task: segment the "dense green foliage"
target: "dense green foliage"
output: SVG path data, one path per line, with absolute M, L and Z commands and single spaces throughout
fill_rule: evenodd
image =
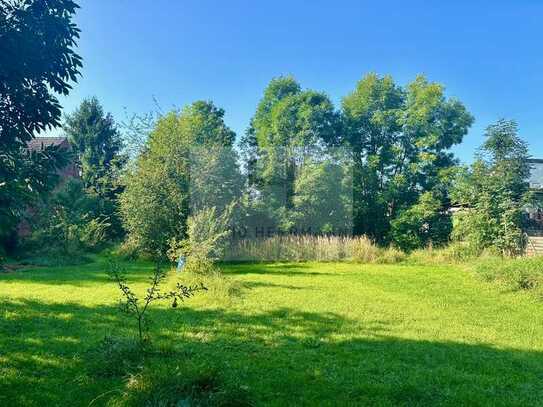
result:
M 525 245 L 525 235 L 522 228 L 525 207 L 530 197 L 528 179 L 530 172 L 529 156 L 527 146 L 517 135 L 517 127 L 516 122 L 502 120 L 488 127 L 485 135 L 486 139 L 476 160 L 471 167 L 461 172 L 457 180 L 453 193 L 454 200 L 466 209 L 457 215 L 455 227 L 456 238 L 468 241 L 476 250 L 493 249 L 504 255 L 516 255 L 522 253 Z
M 63 128 L 72 146 L 76 161 L 81 173 L 81 178 L 87 193 L 96 196 L 99 207 L 100 216 L 107 218 L 110 225 L 108 232 L 110 238 L 120 237 L 122 233 L 122 227 L 118 212 L 118 196 L 122 190 L 119 181 L 120 173 L 127 159 L 121 154 L 122 144 L 121 137 L 111 114 L 105 114 L 97 98 L 94 97 L 83 101 L 75 111 L 67 116 Z
M 271 225 L 282 231 L 287 231 L 297 226 L 295 197 L 301 194 L 307 197 L 312 191 L 305 189 L 320 181 L 310 176 L 320 176 L 319 172 L 307 167 L 303 176 L 307 180 L 300 182 L 295 182 L 304 164 L 317 165 L 326 151 L 326 146 L 337 138 L 339 117 L 332 103 L 325 94 L 309 90 L 302 91 L 300 85 L 291 77 L 281 77 L 272 80 L 264 92 L 243 142 L 250 186 L 259 193 L 250 201 L 250 206 L 257 211 L 261 223 Z M 299 204 L 307 198 L 298 198 Z
M 152 352 L 141 354 L 128 339 L 115 340 L 134 336 L 133 325 L 118 311 L 118 289 L 106 278 L 104 261 L 79 267 L 41 268 L 1 274 L 0 287 L 4 299 L 0 302 L 0 405 L 54 405 L 87 406 L 95 398 L 94 405 L 141 406 L 165 402 L 174 404 L 211 402 L 215 405 L 324 405 L 436 405 L 521 406 L 538 405 L 543 396 L 541 383 L 542 345 L 541 303 L 530 297 L 486 283 L 455 266 L 314 264 L 223 265 L 223 274 L 241 285 L 239 294 L 219 302 L 210 292 L 196 296 L 175 312 L 167 302 L 150 309 L 155 345 Z M 127 280 L 138 295 L 145 295 L 152 263 L 125 263 Z M 180 276 L 184 284 L 189 275 L 169 276 L 165 288 Z
M 292 77 L 282 77 L 272 80 L 266 89 L 242 143 L 251 187 L 258 192 L 252 204 L 258 209 L 266 208 L 269 215 L 281 231 L 297 227 L 310 214 L 321 214 L 311 220 L 315 232 L 328 232 L 331 223 L 345 229 L 345 217 L 351 220 L 349 229 L 358 235 L 364 234 L 381 243 L 393 242 L 408 249 L 447 242 L 450 230 L 447 208 L 449 201 L 445 181 L 456 162 L 449 148 L 461 142 L 474 119 L 459 101 L 444 97 L 444 87 L 420 77 L 403 88 L 395 84 L 391 77 L 369 74 L 360 81 L 354 91 L 343 99 L 341 112 L 337 112 L 326 95 L 309 90 L 304 91 Z M 411 237 L 404 239 L 400 230 L 410 230 Z M 423 212 L 424 219 L 413 219 Z M 333 179 L 336 170 L 344 171 Z M 327 212 L 321 209 L 328 204 Z
M 12 235 L 15 227 L 27 206 L 43 193 L 48 192 L 54 184 L 56 169 L 66 164 L 66 156 L 57 148 L 51 147 L 39 152 L 29 153 L 25 147 L 37 134 L 49 128 L 60 125 L 61 108 L 55 94 L 67 95 L 71 88 L 70 82 L 75 81 L 82 65 L 81 59 L 74 50 L 80 32 L 72 20 L 78 6 L 72 0 L 50 0 L 46 2 L 31 0 L 1 0 L 0 5 L 0 249 Z
M 421 194 L 416 204 L 401 212 L 397 218 L 393 220 L 391 224 L 392 230 L 392 239 L 403 251 L 410 251 L 419 248 L 425 248 L 431 245 L 443 246 L 448 243 L 450 234 L 452 229 L 452 223 L 451 216 L 444 210 L 442 201 L 432 192 L 426 192 Z
M 445 97 L 443 85 L 429 82 L 421 75 L 403 89 L 395 84 L 390 76 L 382 77 L 370 73 L 360 81 L 353 92 L 344 98 L 342 107 L 344 120 L 343 140 L 352 150 L 354 164 L 353 177 L 353 189 L 354 230 L 356 234 L 365 234 L 381 243 L 390 239 L 391 223 L 399 214 L 417 203 L 421 194 L 440 187 L 442 171 L 455 165 L 456 161 L 450 151 L 451 147 L 461 142 L 474 119 L 459 101 Z M 434 205 L 436 217 L 443 212 L 441 205 Z
M 224 111 L 207 102 L 196 102 L 179 113 L 172 112 L 160 118 L 151 134 L 143 152 L 126 175 L 125 183 L 126 188 L 121 197 L 121 210 L 130 245 L 150 254 L 165 255 L 172 240 L 181 241 L 186 237 L 186 223 L 193 203 L 198 210 L 202 205 L 211 207 L 223 205 L 240 196 L 240 177 L 232 147 L 235 135 L 223 122 Z M 222 159 L 217 160 L 217 151 L 221 151 Z M 201 202 L 202 197 L 208 197 L 209 201 Z
M 33 209 L 34 214 L 30 219 L 33 233 L 25 240 L 23 248 L 26 252 L 36 255 L 44 255 L 56 258 L 60 261 L 69 261 L 70 256 L 73 260 L 89 251 L 96 251 L 103 248 L 107 241 L 110 226 L 109 218 L 101 213 L 100 200 L 98 196 L 87 193 L 82 182 L 76 179 L 69 179 L 48 197 Z

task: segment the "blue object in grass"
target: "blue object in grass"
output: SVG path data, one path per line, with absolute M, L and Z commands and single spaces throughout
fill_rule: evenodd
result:
M 177 268 L 177 272 L 182 272 L 183 269 L 185 265 L 186 261 L 185 257 L 184 256 L 180 256 L 178 261 Z

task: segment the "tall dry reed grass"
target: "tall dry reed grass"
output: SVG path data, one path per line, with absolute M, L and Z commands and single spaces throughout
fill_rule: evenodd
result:
M 392 263 L 401 261 L 406 256 L 400 251 L 393 248 L 382 248 L 373 243 L 370 239 L 364 236 L 356 237 L 336 236 L 287 235 L 289 236 L 276 236 L 268 238 L 234 241 L 226 251 L 225 261 L 267 262 L 284 261 L 295 262 L 314 261 L 323 262 L 352 261 L 364 263 Z

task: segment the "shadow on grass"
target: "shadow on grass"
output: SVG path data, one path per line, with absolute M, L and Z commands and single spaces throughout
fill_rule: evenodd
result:
M 157 343 L 171 348 L 167 356 L 153 355 L 145 363 L 175 371 L 188 358 L 199 364 L 217 367 L 225 377 L 233 377 L 248 388 L 256 404 L 335 405 L 537 405 L 543 398 L 543 353 L 448 342 L 417 341 L 394 337 L 392 321 L 376 321 L 363 325 L 332 313 L 313 313 L 284 308 L 256 314 L 246 314 L 220 309 L 197 310 L 184 307 L 176 311 L 163 308 L 151 310 L 152 331 Z M 98 396 L 110 391 L 125 391 L 123 376 L 108 378 L 95 377 L 85 369 L 90 362 L 86 351 L 94 346 L 107 334 L 126 336 L 134 334 L 133 323 L 122 316 L 114 306 L 85 307 L 77 304 L 50 304 L 34 301 L 0 302 L 0 405 L 86 405 Z M 109 399 L 107 395 L 100 399 L 101 406 Z M 143 374 L 139 369 L 124 374 Z
M 18 282 L 63 285 L 86 285 L 100 283 L 108 283 L 113 282 L 106 273 L 107 267 L 107 261 L 103 258 L 95 262 L 83 265 L 75 266 L 40 267 L 27 267 L 0 274 L 0 282 Z M 267 275 L 298 276 L 337 275 L 337 273 L 305 271 L 311 266 L 301 263 L 297 264 L 233 264 L 223 265 L 223 270 L 226 275 L 241 275 L 258 274 Z M 152 273 L 154 266 L 151 262 L 138 262 L 128 261 L 121 263 L 126 271 L 129 280 L 134 283 L 147 281 Z M 164 269 L 170 266 L 164 264 Z
M 48 284 L 63 285 L 83 285 L 88 284 L 112 282 L 106 272 L 107 268 L 107 262 L 104 258 L 99 261 L 83 265 L 71 266 L 41 267 L 35 267 L 29 266 L 6 273 L 0 273 L 0 282 L 8 282 L 12 281 L 16 282 Z M 140 282 L 148 280 L 153 270 L 153 264 L 146 262 L 127 262 L 121 263 L 125 269 L 128 277 L 133 282 Z

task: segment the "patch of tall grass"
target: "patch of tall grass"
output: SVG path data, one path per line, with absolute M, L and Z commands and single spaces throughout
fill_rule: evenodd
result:
M 473 249 L 470 245 L 460 242 L 455 242 L 443 247 L 436 248 L 432 246 L 406 253 L 393 246 L 383 247 L 378 245 L 366 236 L 322 236 L 300 235 L 287 235 L 256 239 L 249 239 L 233 241 L 225 251 L 224 261 L 257 262 L 304 262 L 308 261 L 323 262 L 335 262 L 350 261 L 360 263 L 382 263 L 391 264 L 404 262 L 412 264 L 430 265 L 451 264 L 466 264 L 483 259 L 490 259 L 498 257 L 495 253 L 486 251 L 482 253 Z
M 454 242 L 444 247 L 436 248 L 431 246 L 410 252 L 406 259 L 411 264 L 431 265 L 454 264 L 465 264 L 483 258 L 493 258 L 496 256 L 492 253 L 487 251 L 481 253 L 469 245 L 463 242 Z
M 116 407 L 139 406 L 216 406 L 220 407 L 237 406 L 243 407 L 254 405 L 247 387 L 240 384 L 237 378 L 224 375 L 220 369 L 209 366 L 203 363 L 194 363 L 186 359 L 186 355 L 173 355 L 168 358 L 157 359 L 156 357 L 138 371 L 130 373 L 126 378 L 124 387 L 110 394 L 104 393 L 104 399 L 109 398 L 107 405 Z M 98 402 L 93 405 L 104 405 L 103 400 Z
M 276 236 L 267 238 L 238 240 L 231 243 L 224 256 L 224 260 L 229 261 L 263 262 L 286 261 L 296 262 L 309 261 L 341 261 L 347 259 L 349 255 L 348 250 L 349 238 L 338 236 L 320 236 L 298 235 L 290 235 L 286 236 Z
M 505 259 L 506 258 L 493 258 L 481 259 L 473 264 L 473 268 L 475 272 L 487 281 L 495 282 L 514 290 L 528 290 L 543 298 L 543 256 L 535 256 L 533 257 L 525 257 Z
M 279 261 L 298 262 L 312 261 L 321 262 L 330 262 L 351 261 L 363 263 L 395 263 L 405 259 L 405 254 L 399 250 L 392 247 L 386 248 L 379 247 L 370 239 L 364 236 L 355 237 L 341 236 L 288 235 L 286 236 L 276 236 L 268 238 L 235 241 L 231 243 L 223 260 L 228 261 L 261 262 L 275 262 Z
M 205 294 L 208 299 L 207 303 L 220 306 L 225 306 L 231 304 L 234 299 L 238 297 L 241 289 L 241 284 L 236 280 L 226 276 L 217 268 L 214 268 L 207 273 L 198 273 L 183 271 L 178 277 L 178 281 L 187 286 L 202 285 L 207 289 Z

